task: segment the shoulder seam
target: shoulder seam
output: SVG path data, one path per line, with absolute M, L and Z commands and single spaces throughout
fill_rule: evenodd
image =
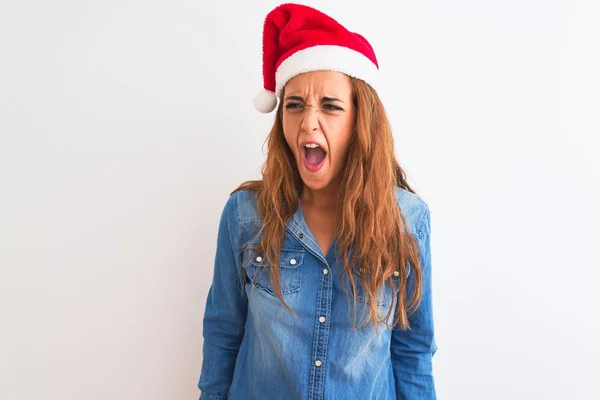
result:
M 235 258 L 236 272 L 239 278 L 241 272 L 240 251 L 240 243 L 241 233 L 239 219 L 239 211 L 238 192 L 232 194 L 228 200 L 228 203 L 230 203 L 231 211 L 234 215 L 233 216 L 233 220 L 228 220 L 228 229 L 230 237 L 229 239 L 231 243 L 234 257 Z M 236 280 L 235 285 L 241 290 L 242 288 L 241 283 Z M 235 232 L 232 232 L 231 225 L 232 222 L 235 222 Z
M 425 223 L 427 222 L 427 218 L 429 218 L 430 212 L 429 208 L 425 202 L 421 200 L 423 205 L 422 210 L 420 216 L 420 223 L 417 229 L 417 234 L 420 240 L 421 238 L 422 240 L 423 236 Z
M 427 204 L 423 198 L 416 194 L 408 190 L 404 189 L 400 187 L 397 187 L 397 190 L 401 191 L 412 197 L 416 199 L 421 203 L 427 207 Z

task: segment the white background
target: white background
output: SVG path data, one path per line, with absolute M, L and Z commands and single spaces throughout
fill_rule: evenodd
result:
M 243 180 L 258 178 L 272 117 L 253 110 L 252 99 L 261 87 L 261 39 L 263 19 L 276 1 L 45 1 L 3 0 L 0 11 L 0 398 L 8 400 L 192 399 L 198 396 L 204 304 L 210 283 L 219 215 L 230 192 Z M 512 399 L 597 399 L 600 346 L 599 290 L 600 272 L 600 119 L 600 7 L 597 1 L 520 0 L 378 1 L 307 1 L 368 38 L 376 50 L 386 84 L 381 92 L 392 120 L 398 156 L 413 185 L 431 208 L 435 322 L 439 350 L 434 359 L 438 398 L 451 400 Z

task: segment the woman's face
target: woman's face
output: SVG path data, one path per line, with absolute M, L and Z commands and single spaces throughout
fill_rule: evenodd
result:
M 300 174 L 305 185 L 314 190 L 323 189 L 341 175 L 355 121 L 355 109 L 352 99 L 352 89 L 349 77 L 343 73 L 328 71 L 316 71 L 297 75 L 286 84 L 283 93 L 283 128 L 285 138 L 295 157 Z

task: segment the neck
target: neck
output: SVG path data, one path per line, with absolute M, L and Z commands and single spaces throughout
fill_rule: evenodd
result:
M 301 203 L 306 206 L 323 211 L 336 211 L 338 204 L 339 184 L 335 184 L 333 183 L 324 188 L 315 190 L 304 185 L 300 198 Z

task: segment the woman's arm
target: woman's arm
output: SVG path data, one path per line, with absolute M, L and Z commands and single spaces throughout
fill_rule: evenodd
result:
M 432 369 L 432 358 L 437 349 L 434 337 L 434 331 L 431 289 L 431 262 L 430 239 L 430 214 L 428 208 L 424 204 L 415 235 L 420 245 L 420 257 L 422 268 L 422 301 L 417 311 L 408 318 L 412 330 L 402 330 L 394 328 L 391 339 L 391 356 L 396 384 L 397 400 L 436 400 L 436 394 Z M 409 274 L 407 293 L 411 293 L 412 283 Z
M 221 216 L 218 233 L 213 279 L 207 298 L 203 324 L 203 361 L 198 386 L 201 391 L 200 400 L 226 400 L 227 393 L 232 381 L 234 369 L 240 345 L 244 335 L 247 307 L 247 298 L 243 295 L 240 275 L 242 272 L 238 256 L 239 242 L 237 215 L 237 197 L 235 193 L 228 199 Z

